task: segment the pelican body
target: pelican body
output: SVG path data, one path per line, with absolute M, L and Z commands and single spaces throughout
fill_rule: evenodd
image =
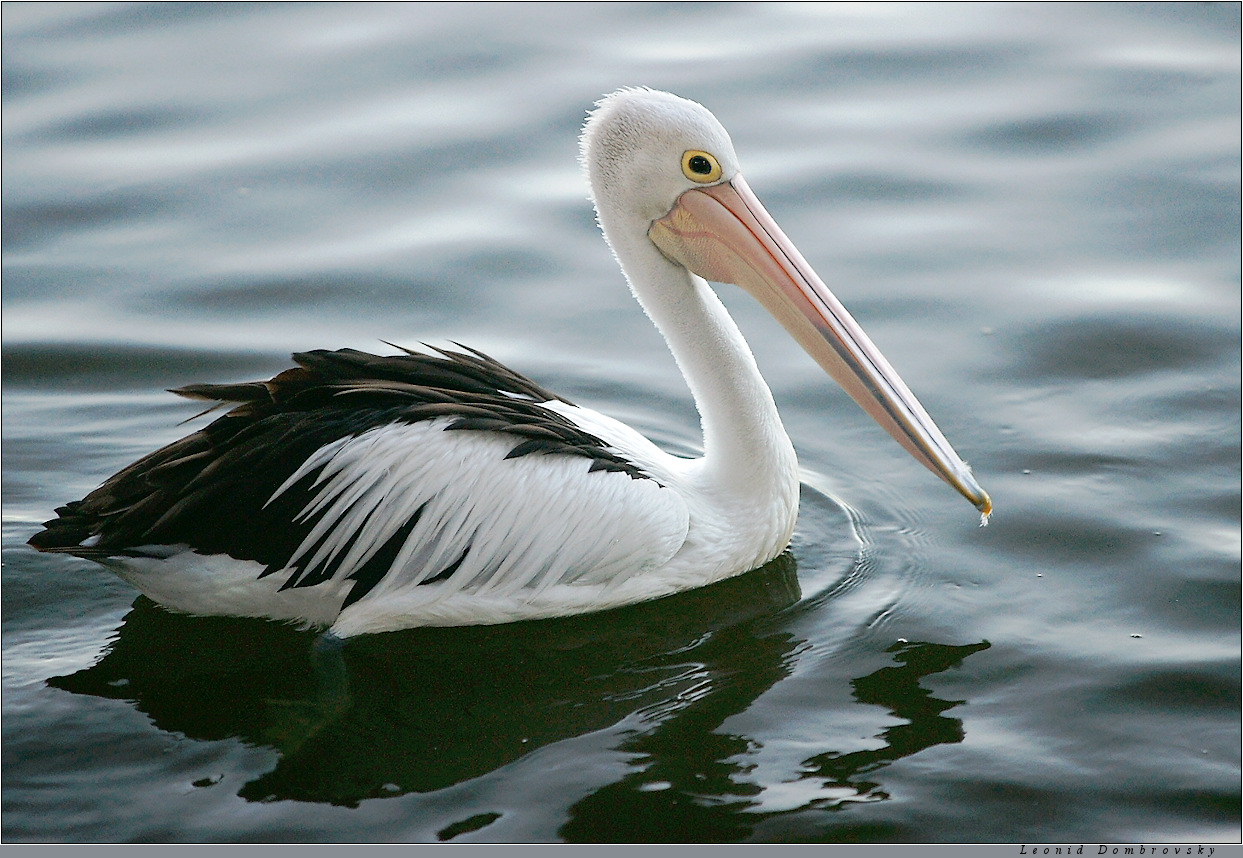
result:
M 785 551 L 796 524 L 799 490 L 796 454 L 746 342 L 707 281 L 737 284 L 756 297 L 820 365 L 912 455 L 989 516 L 992 502 L 905 384 L 766 212 L 742 177 L 729 135 L 705 107 L 667 93 L 628 87 L 603 98 L 588 116 L 580 151 L 600 226 L 638 302 L 667 341 L 701 415 L 704 455 L 696 460 L 671 456 L 619 421 L 562 399 L 476 350 L 436 348 L 382 357 L 349 350 L 294 354 L 297 366 L 263 382 L 181 387 L 178 394 L 234 406 L 213 423 L 125 468 L 84 498 L 61 508 L 30 545 L 94 559 L 170 610 L 194 614 L 266 617 L 326 628 L 339 637 L 426 625 L 490 624 L 602 610 L 694 588 L 759 567 Z

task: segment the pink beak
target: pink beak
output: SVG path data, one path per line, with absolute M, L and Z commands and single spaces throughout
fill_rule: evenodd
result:
M 983 525 L 992 511 L 991 499 L 894 369 L 814 271 L 753 194 L 740 174 L 729 182 L 684 192 L 667 215 L 653 223 L 647 235 L 667 257 L 707 280 L 736 284 L 751 293 L 874 420 L 897 440 L 914 457 L 968 499 L 981 512 Z

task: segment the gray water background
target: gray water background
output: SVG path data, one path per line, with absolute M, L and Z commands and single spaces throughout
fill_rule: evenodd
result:
M 1238 841 L 1240 837 L 1239 4 L 499 4 L 3 4 L 3 836 L 6 841 L 546 840 L 835 841 Z M 698 450 L 697 416 L 663 343 L 631 299 L 594 225 L 576 162 L 576 133 L 593 100 L 620 85 L 652 85 L 704 102 L 730 129 L 750 185 L 919 396 L 997 501 L 991 526 L 877 429 L 745 294 L 721 287 L 769 380 L 803 465 L 804 505 L 790 556 L 718 587 L 608 614 L 493 628 L 413 631 L 358 640 L 325 655 L 311 634 L 266 622 L 170 616 L 96 565 L 25 548 L 37 524 L 135 458 L 184 433 L 197 408 L 162 391 L 187 382 L 255 379 L 286 367 L 290 350 L 458 340 L 487 351 L 572 399 L 619 417 L 679 454 Z

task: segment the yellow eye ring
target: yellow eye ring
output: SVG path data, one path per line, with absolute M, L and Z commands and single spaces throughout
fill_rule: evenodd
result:
M 722 169 L 716 158 L 709 153 L 699 150 L 688 150 L 682 154 L 681 163 L 682 171 L 687 178 L 695 182 L 704 184 L 718 181 L 722 175 Z

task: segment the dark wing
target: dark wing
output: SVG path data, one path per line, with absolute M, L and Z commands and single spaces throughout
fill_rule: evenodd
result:
M 476 350 L 378 356 L 348 349 L 294 354 L 296 366 L 266 381 L 226 385 L 192 385 L 172 391 L 182 396 L 236 405 L 209 425 L 133 463 L 79 501 L 69 503 L 28 542 L 37 549 L 89 557 L 126 556 L 140 546 L 187 545 L 203 554 L 222 554 L 263 563 L 267 574 L 293 568 L 285 586 L 309 586 L 330 577 L 333 570 L 290 567 L 290 560 L 318 522 L 314 516 L 300 518 L 319 471 L 308 472 L 274 498 L 279 488 L 323 447 L 382 426 L 447 418 L 445 429 L 502 433 L 514 442 L 507 459 L 538 453 L 558 453 L 589 458 L 592 470 L 623 472 L 638 480 L 645 474 L 565 417 L 540 406 L 559 397 Z M 389 552 L 378 552 L 375 569 L 360 570 L 353 576 L 360 582 L 376 579 Z M 364 593 L 351 592 L 351 602 Z

